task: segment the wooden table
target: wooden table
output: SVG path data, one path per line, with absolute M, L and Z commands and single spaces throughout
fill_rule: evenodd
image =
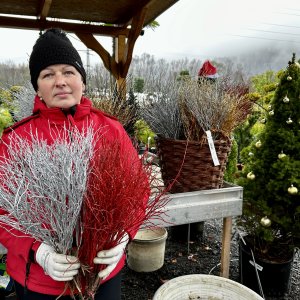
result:
M 168 227 L 171 226 L 204 221 L 212 219 L 222 218 L 223 220 L 222 242 L 221 259 L 221 270 L 220 275 L 227 278 L 229 277 L 230 253 L 230 247 L 232 228 L 232 217 L 237 216 L 242 214 L 243 193 L 243 188 L 239 186 L 228 184 L 226 184 L 224 188 L 198 191 L 185 193 L 169 194 L 170 201 L 168 203 L 164 208 L 162 212 L 166 214 L 163 217 L 163 221 L 153 220 L 153 223 L 158 226 Z

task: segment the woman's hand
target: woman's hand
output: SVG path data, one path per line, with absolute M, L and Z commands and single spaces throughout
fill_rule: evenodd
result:
M 56 253 L 52 246 L 42 243 L 37 250 L 36 255 L 36 260 L 39 265 L 44 269 L 45 274 L 49 275 L 53 280 L 58 281 L 68 281 L 72 280 L 74 276 L 78 274 L 78 269 L 80 268 L 80 264 L 77 257 Z
M 107 265 L 107 267 L 99 272 L 98 275 L 101 279 L 104 279 L 109 276 L 109 275 L 114 269 L 115 268 L 125 252 L 125 249 L 127 244 L 129 240 L 129 236 L 126 232 L 118 245 L 108 250 L 103 250 L 98 252 L 96 257 L 94 259 L 94 263 L 96 264 L 100 264 Z

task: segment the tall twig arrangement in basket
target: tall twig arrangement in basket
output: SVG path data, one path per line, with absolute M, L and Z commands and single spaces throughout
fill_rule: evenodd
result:
M 145 102 L 141 108 L 141 115 L 157 135 L 156 141 L 162 175 L 165 185 L 175 181 L 170 192 L 182 192 L 221 187 L 223 183 L 223 177 L 226 166 L 227 158 L 231 148 L 231 134 L 238 125 L 245 120 L 252 107 L 252 102 L 244 95 L 247 89 L 231 82 L 225 78 L 220 78 L 213 82 L 205 80 L 194 80 L 189 78 L 172 82 L 162 82 L 161 88 L 157 93 L 157 97 L 151 101 Z
M 141 106 L 140 111 L 141 116 L 148 124 L 155 133 L 163 136 L 167 138 L 179 139 L 183 138 L 183 124 L 180 113 L 180 109 L 178 104 L 179 96 L 179 88 L 180 84 L 176 81 L 167 81 L 162 79 L 160 83 L 161 84 L 157 86 L 157 90 L 153 97 L 144 101 Z
M 140 113 L 143 118 L 149 125 L 155 133 L 168 138 L 199 141 L 206 130 L 221 133 L 228 137 L 236 127 L 244 121 L 251 110 L 252 102 L 246 97 L 245 92 L 241 92 L 241 87 L 230 82 L 225 78 L 221 78 L 214 82 L 202 80 L 198 81 L 187 78 L 185 80 L 168 82 L 162 82 L 157 91 L 156 96 L 150 101 L 145 101 L 141 107 Z

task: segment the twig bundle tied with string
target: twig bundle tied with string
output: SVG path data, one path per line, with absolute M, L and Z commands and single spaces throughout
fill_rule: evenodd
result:
M 82 211 L 83 231 L 83 239 L 82 244 L 79 250 L 79 258 L 82 264 L 88 267 L 85 276 L 86 283 L 85 290 L 85 299 L 93 299 L 95 293 L 100 282 L 98 274 L 102 266 L 93 264 L 93 260 L 96 256 L 98 251 L 111 248 L 117 245 L 121 240 L 125 233 L 136 232 L 142 222 L 146 226 L 151 224 L 150 220 L 158 219 L 162 219 L 161 210 L 165 205 L 168 200 L 167 197 L 163 197 L 163 192 L 152 195 L 151 200 L 148 200 L 150 195 L 149 186 L 155 178 L 152 174 L 151 169 L 151 165 L 142 165 L 135 153 L 122 155 L 120 141 L 116 141 L 108 142 L 103 139 L 99 152 L 94 155 L 89 178 L 87 191 Z
M 1 183 L 0 188 L 0 206 L 8 213 L 0 216 L 0 224 L 9 225 L 18 230 L 52 246 L 60 253 L 66 254 L 71 249 L 74 230 L 77 224 L 86 187 L 89 162 L 93 152 L 93 133 L 89 128 L 85 135 L 73 131 L 72 141 L 66 138 L 67 130 L 59 137 L 55 141 L 52 145 L 48 145 L 46 140 L 39 140 L 33 132 L 30 141 L 22 138 L 12 132 L 10 144 L 7 146 L 8 156 L 2 159 L 0 166 Z

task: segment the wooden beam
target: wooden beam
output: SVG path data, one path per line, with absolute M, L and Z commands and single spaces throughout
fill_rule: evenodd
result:
M 124 57 L 121 70 L 121 77 L 125 78 L 127 75 L 132 59 L 133 51 L 135 43 L 141 32 L 143 28 L 147 9 L 147 7 L 144 7 L 141 11 L 134 16 L 132 20 L 131 26 L 127 40 L 127 41 L 125 45 L 123 57 Z
M 38 19 L 32 19 L 20 18 L 14 17 L 0 16 L 0 27 L 19 29 L 39 30 L 43 30 L 49 28 L 60 28 L 68 32 L 79 32 L 83 33 L 107 36 L 116 37 L 120 35 L 124 35 L 127 37 L 129 34 L 129 29 L 124 27 L 120 27 L 99 25 L 95 25 L 80 23 L 73 23 L 57 21 L 50 21 Z
M 52 0 L 43 0 L 42 6 L 41 9 L 39 16 L 39 17 L 41 20 L 45 20 L 49 13 L 50 8 L 52 3 Z
M 126 37 L 123 35 L 121 35 L 116 38 L 115 39 L 115 52 L 114 54 L 115 60 L 118 65 L 119 71 L 117 79 L 117 90 L 121 92 L 120 96 L 122 96 L 125 100 L 126 94 L 126 76 L 121 76 L 124 75 L 120 73 L 122 73 L 123 64 L 124 65 L 126 60 L 125 53 L 126 41 Z
M 222 241 L 221 260 L 221 265 L 220 276 L 227 278 L 229 278 L 230 258 L 230 244 L 231 240 L 232 222 L 232 217 L 225 217 L 227 218 L 223 218 L 223 230 Z
M 115 78 L 119 77 L 120 70 L 119 72 L 119 66 L 114 59 L 110 54 L 99 42 L 92 34 L 78 32 L 74 32 L 82 42 L 89 48 L 95 51 L 101 58 L 104 64 L 104 65 L 111 73 Z
M 119 36 L 115 38 L 115 59 L 117 63 L 124 64 L 126 59 L 125 53 L 126 43 L 126 36 L 122 35 L 119 35 Z

